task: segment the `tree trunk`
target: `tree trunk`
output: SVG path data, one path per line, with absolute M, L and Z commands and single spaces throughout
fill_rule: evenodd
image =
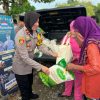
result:
M 7 0 L 3 0 L 3 8 L 6 14 L 8 14 L 9 10 L 9 1 Z

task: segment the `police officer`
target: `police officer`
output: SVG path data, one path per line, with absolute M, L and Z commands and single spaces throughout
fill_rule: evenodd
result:
M 32 68 L 34 68 L 38 71 L 42 70 L 43 72 L 48 74 L 49 72 L 48 68 L 40 64 L 34 60 L 33 59 L 34 55 L 34 51 L 36 47 L 44 53 L 50 55 L 55 56 L 53 57 L 57 57 L 57 54 L 53 52 L 42 44 L 42 40 L 41 36 L 36 33 L 36 31 L 39 25 L 39 17 L 40 15 L 38 13 L 34 12 L 30 12 L 25 14 L 25 26 L 19 31 L 18 32 L 15 37 L 15 42 L 16 48 L 15 55 L 13 61 L 13 71 L 15 74 L 16 79 L 21 93 L 22 99 L 22 100 L 26 100 L 35 99 L 39 97 L 37 94 L 32 93 L 32 83 L 33 81 Z

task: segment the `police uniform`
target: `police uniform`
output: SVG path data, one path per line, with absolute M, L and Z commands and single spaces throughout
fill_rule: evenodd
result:
M 42 40 L 41 35 L 37 34 L 38 33 L 33 33 L 33 35 L 29 34 L 31 33 L 26 33 L 26 27 L 24 27 L 19 31 L 18 32 L 15 37 L 15 43 L 16 49 L 13 61 L 13 71 L 15 74 L 16 80 L 17 78 L 18 85 L 20 89 L 22 97 L 28 98 L 28 99 L 22 99 L 25 100 L 29 100 L 29 95 L 30 94 L 32 93 L 32 80 L 33 82 L 32 78 L 33 80 L 32 70 L 34 67 L 37 71 L 41 70 L 41 69 L 43 65 L 42 65 L 37 62 L 33 60 L 34 56 L 34 51 L 36 47 L 41 51 L 46 54 L 51 55 L 53 54 L 53 52 L 42 44 Z M 23 94 L 27 94 L 27 96 L 28 97 L 25 97 L 26 95 Z M 24 85 L 28 84 L 27 86 Z M 26 87 L 26 90 L 25 88 Z

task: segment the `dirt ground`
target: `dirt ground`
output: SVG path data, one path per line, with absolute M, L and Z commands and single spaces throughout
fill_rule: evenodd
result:
M 40 97 L 38 97 L 40 98 L 36 100 L 73 100 L 73 96 L 69 97 L 59 97 L 56 95 L 64 90 L 64 84 L 61 84 L 56 86 L 52 88 L 49 88 L 43 85 L 41 81 L 37 75 L 34 77 L 33 86 L 33 91 L 38 94 L 39 94 Z M 19 91 L 15 92 L 17 93 L 11 94 L 12 95 L 8 96 L 8 99 L 5 99 L 6 100 L 18 100 L 18 98 L 20 95 Z M 0 100 L 4 100 L 4 99 L 3 99 L 1 98 Z

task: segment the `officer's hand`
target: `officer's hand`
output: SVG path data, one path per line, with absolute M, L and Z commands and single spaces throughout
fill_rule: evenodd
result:
M 49 72 L 49 68 L 45 66 L 43 66 L 42 69 L 43 72 L 47 74 L 51 73 Z

